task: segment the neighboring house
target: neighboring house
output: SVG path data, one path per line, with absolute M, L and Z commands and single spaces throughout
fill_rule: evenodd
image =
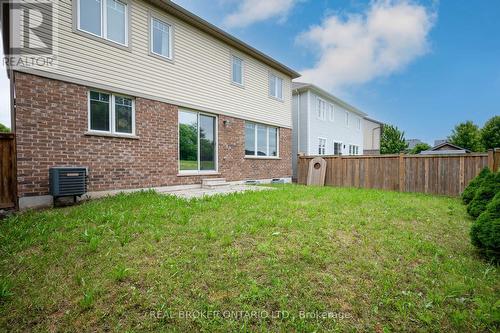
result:
M 366 114 L 318 87 L 311 84 L 293 82 L 293 125 L 292 152 L 294 171 L 294 176 L 296 172 L 297 153 L 302 153 L 309 155 L 363 155 L 363 120 Z
M 365 117 L 363 122 L 364 134 L 363 154 L 368 155 L 380 155 L 380 147 L 381 137 L 383 129 L 384 123 Z
M 62 0 L 57 2 L 57 67 L 34 66 L 11 70 L 9 74 L 15 99 L 14 126 L 17 144 L 18 195 L 20 208 L 48 205 L 52 202 L 49 192 L 49 168 L 55 166 L 86 166 L 89 171 L 89 189 L 91 193 L 123 189 L 147 188 L 200 183 L 204 177 L 223 177 L 230 181 L 282 178 L 291 179 L 292 96 L 291 83 L 299 74 L 170 1 L 164 0 Z M 22 28 L 14 21 L 14 30 Z
M 434 146 L 438 146 L 442 144 L 447 142 L 447 139 L 438 139 L 434 141 Z
M 414 148 L 419 144 L 424 143 L 421 140 L 417 139 L 407 139 L 406 142 L 408 145 L 408 149 L 410 150 Z
M 471 153 L 471 151 L 467 149 L 457 146 L 448 142 L 444 142 L 438 145 L 437 145 L 429 150 L 425 151 L 423 151 L 419 154 L 424 155 L 442 155 L 449 154 L 447 155 L 464 154 Z

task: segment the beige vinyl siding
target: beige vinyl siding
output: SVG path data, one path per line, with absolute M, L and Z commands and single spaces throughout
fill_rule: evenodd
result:
M 269 71 L 276 72 L 266 65 L 255 59 L 234 50 L 223 42 L 180 20 L 155 8 L 143 1 L 131 0 L 129 8 L 131 15 L 131 29 L 129 37 L 130 50 L 113 46 L 73 32 L 72 0 L 60 0 L 58 6 L 57 67 L 49 69 L 45 67 L 35 68 L 72 79 L 115 88 L 117 92 L 125 91 L 169 101 L 183 105 L 189 105 L 203 110 L 290 128 L 292 124 L 291 113 L 291 78 L 281 73 L 277 73 L 283 80 L 283 102 L 269 97 Z M 149 55 L 149 28 L 150 10 L 167 20 L 174 26 L 173 58 L 171 62 Z M 244 89 L 231 83 L 231 56 L 233 52 L 244 60 Z

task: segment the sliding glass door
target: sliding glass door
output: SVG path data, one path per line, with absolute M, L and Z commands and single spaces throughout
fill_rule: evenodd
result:
M 190 111 L 179 111 L 179 167 L 181 172 L 217 171 L 217 137 L 216 117 L 201 113 Z

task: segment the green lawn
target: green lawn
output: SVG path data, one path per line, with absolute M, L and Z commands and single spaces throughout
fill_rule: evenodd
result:
M 75 207 L 27 213 L 0 222 L 0 331 L 176 331 L 180 332 L 271 331 L 295 332 L 326 331 L 496 331 L 499 327 L 500 272 L 497 267 L 480 259 L 470 244 L 468 232 L 471 223 L 458 199 L 367 190 L 305 187 L 285 185 L 274 190 L 189 201 L 148 193 L 127 195 L 91 202 Z

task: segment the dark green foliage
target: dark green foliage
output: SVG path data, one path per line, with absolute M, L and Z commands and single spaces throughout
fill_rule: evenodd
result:
M 462 194 L 462 199 L 465 204 L 469 204 L 473 199 L 477 191 L 481 185 L 484 179 L 487 175 L 491 173 L 491 172 L 488 168 L 484 168 L 480 173 L 480 174 L 473 179 L 465 189 L 463 193 Z
M 481 143 L 481 133 L 479 127 L 471 121 L 466 121 L 465 123 L 461 123 L 455 126 L 450 137 L 448 138 L 450 142 L 460 147 L 470 150 L 474 152 L 478 152 L 485 151 Z
M 476 218 L 485 211 L 488 204 L 493 198 L 500 190 L 500 173 L 491 173 L 485 177 L 481 185 L 477 191 L 473 199 L 467 207 L 467 211 L 472 218 Z
M 487 208 L 472 225 L 471 232 L 471 240 L 473 245 L 484 251 L 486 255 L 496 260 L 500 260 L 500 191 L 487 206 Z
M 381 148 L 380 150 L 381 154 L 398 154 L 403 152 L 407 150 L 408 144 L 405 140 L 404 132 L 400 131 L 396 126 L 386 124 L 383 127 L 381 138 Z
M 9 128 L 4 125 L 0 123 L 0 133 L 5 132 L 3 133 L 7 133 L 11 132 Z
M 487 149 L 500 148 L 500 116 L 495 116 L 488 120 L 481 131 L 481 137 L 482 145 Z
M 430 150 L 431 148 L 431 146 L 426 143 L 420 143 L 416 145 L 415 146 L 415 147 L 410 150 L 409 153 L 410 154 L 415 154 L 413 155 L 419 154 L 423 151 Z

